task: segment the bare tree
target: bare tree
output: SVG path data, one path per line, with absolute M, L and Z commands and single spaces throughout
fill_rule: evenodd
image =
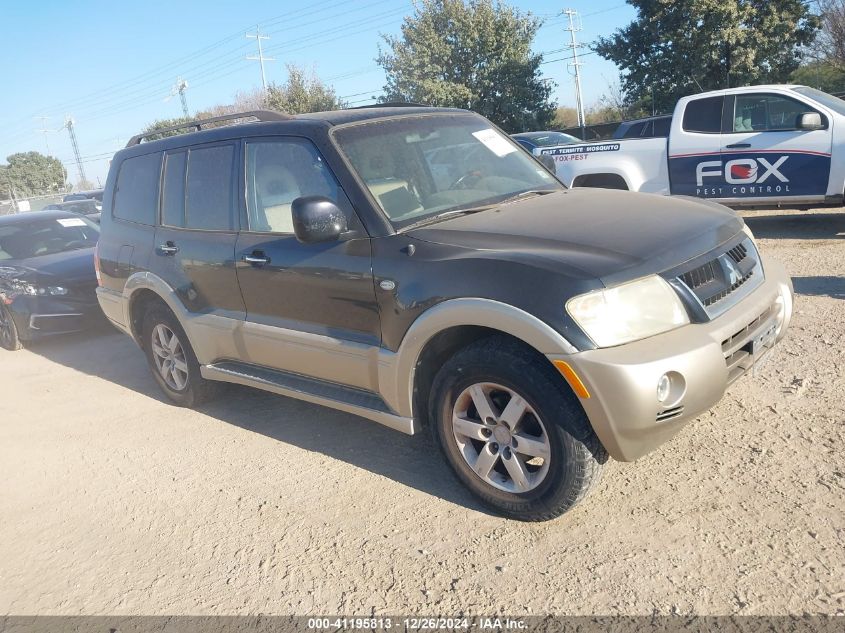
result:
M 818 7 L 821 18 L 822 27 L 812 49 L 820 61 L 824 61 L 840 69 L 845 69 L 845 0 L 818 0 Z

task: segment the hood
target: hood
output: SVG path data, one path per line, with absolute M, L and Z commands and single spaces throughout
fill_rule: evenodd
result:
M 13 278 L 31 282 L 48 282 L 52 285 L 74 285 L 78 283 L 96 282 L 96 276 L 94 266 L 94 248 L 89 248 L 28 258 L 24 260 L 8 260 L 0 262 L 0 278 Z
M 579 271 L 584 278 L 598 279 L 609 285 L 668 270 L 718 247 L 741 231 L 744 223 L 732 210 L 714 203 L 687 198 L 673 198 L 655 195 L 596 189 L 574 189 L 512 202 L 496 209 L 458 217 L 410 231 L 409 235 L 420 240 L 488 252 L 497 257 L 535 261 L 544 260 L 548 266 L 563 265 L 568 269 Z

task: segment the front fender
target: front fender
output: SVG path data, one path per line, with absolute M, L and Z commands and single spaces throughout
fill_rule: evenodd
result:
M 426 346 L 434 336 L 451 328 L 463 326 L 485 327 L 508 334 L 524 342 L 543 354 L 572 354 L 578 351 L 571 343 L 547 324 L 531 314 L 508 304 L 483 298 L 459 298 L 445 301 L 434 306 L 420 315 L 407 331 L 396 353 L 382 348 L 379 352 L 378 366 L 379 390 L 386 403 L 401 416 L 413 417 L 413 397 L 415 373 L 418 362 Z

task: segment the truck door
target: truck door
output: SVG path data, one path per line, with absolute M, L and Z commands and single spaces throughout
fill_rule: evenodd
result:
M 719 180 L 724 189 L 721 198 L 733 199 L 798 197 L 803 200 L 824 199 L 828 186 L 831 162 L 832 134 L 829 120 L 825 115 L 799 100 L 781 94 L 756 92 L 732 95 L 726 98 L 725 128 L 722 136 L 721 175 L 712 175 L 717 169 L 706 169 L 704 178 L 713 182 Z M 821 115 L 823 129 L 808 130 L 799 128 L 800 115 L 814 112 Z
M 723 193 L 722 182 L 716 179 L 707 179 L 702 176 L 706 170 L 716 170 L 721 163 L 721 134 L 723 123 L 725 96 L 714 96 L 680 101 L 672 125 L 669 142 L 669 173 L 671 194 L 693 196 L 705 198 L 721 198 Z

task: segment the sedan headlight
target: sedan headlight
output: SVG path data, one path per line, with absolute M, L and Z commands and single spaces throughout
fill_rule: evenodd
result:
M 31 296 L 43 296 L 47 295 L 54 296 L 63 296 L 69 294 L 66 288 L 58 286 L 39 286 L 26 282 L 18 280 L 10 280 L 9 284 L 14 294 L 23 294 Z
M 596 291 L 570 299 L 566 305 L 568 313 L 598 347 L 612 347 L 669 331 L 689 323 L 689 317 L 678 295 L 664 279 L 655 275 L 615 287 Z

